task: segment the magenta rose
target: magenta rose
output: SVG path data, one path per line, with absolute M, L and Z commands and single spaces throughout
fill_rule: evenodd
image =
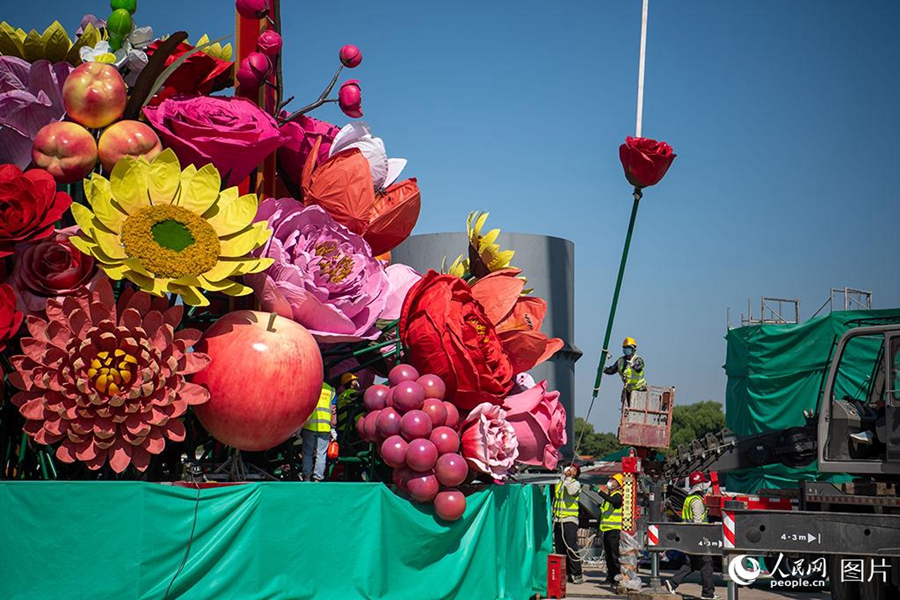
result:
M 179 96 L 162 101 L 158 106 L 144 107 L 144 114 L 158 133 L 165 146 L 173 149 L 183 166 L 192 164 L 199 168 L 210 163 L 215 166 L 229 186 L 236 185 L 246 177 L 269 155 L 282 145 L 283 139 L 275 119 L 252 102 L 243 98 L 206 96 L 191 97 Z
M 515 430 L 518 441 L 518 462 L 530 465 L 541 465 L 550 470 L 555 469 L 560 458 L 559 449 L 567 442 L 566 427 L 566 412 L 559 400 L 560 393 L 556 391 L 548 392 L 546 379 L 538 384 L 518 394 L 508 396 L 504 402 L 503 407 L 506 411 L 506 418 Z
M 328 159 L 332 143 L 341 129 L 332 124 L 302 115 L 297 119 L 284 124 L 281 128 L 284 144 L 278 151 L 278 162 L 282 173 L 295 184 L 300 184 L 303 167 L 317 140 L 321 140 L 317 156 L 317 164 L 322 164 Z M 281 116 L 287 116 L 287 112 L 283 112 Z
M 92 289 L 95 282 L 102 276 L 102 272 L 97 268 L 93 257 L 84 254 L 70 244 L 69 238 L 79 230 L 76 226 L 57 231 L 53 236 L 33 243 L 19 245 L 16 250 L 15 263 L 9 282 L 16 290 L 21 305 L 28 314 L 43 312 L 49 299 L 60 299 L 73 295 L 81 286 L 87 286 Z
M 506 412 L 499 406 L 488 403 L 481 403 L 473 408 L 460 426 L 461 453 L 472 469 L 489 475 L 495 479 L 501 480 L 507 477 L 518 456 L 518 442 L 515 429 L 506 419 Z

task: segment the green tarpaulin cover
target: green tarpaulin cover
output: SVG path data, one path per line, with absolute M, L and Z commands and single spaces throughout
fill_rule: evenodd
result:
M 728 330 L 727 337 L 727 355 L 725 367 L 727 377 L 726 402 L 726 420 L 728 426 L 738 437 L 804 425 L 803 409 L 817 410 L 824 374 L 829 367 L 833 345 L 848 328 L 872 323 L 856 323 L 861 320 L 900 318 L 900 309 L 869 311 L 840 311 L 796 325 L 756 325 Z M 772 464 L 762 468 L 729 473 L 727 477 L 727 490 L 740 492 L 755 492 L 763 488 L 794 488 L 800 479 L 812 480 L 821 478 L 814 463 L 805 468 L 797 469 Z M 860 369 L 849 369 L 846 376 L 840 379 L 837 392 L 841 394 L 862 385 L 871 371 L 871 349 L 864 344 L 848 345 L 848 353 L 853 352 Z
M 468 496 L 466 514 L 453 524 L 438 522 L 432 508 L 411 504 L 380 484 L 350 483 L 257 483 L 202 489 L 189 488 L 138 482 L 0 482 L 0 599 L 161 599 L 167 597 L 185 599 L 389 599 L 496 598 L 521 600 L 546 591 L 546 563 L 551 544 L 548 491 L 537 486 L 495 485 Z

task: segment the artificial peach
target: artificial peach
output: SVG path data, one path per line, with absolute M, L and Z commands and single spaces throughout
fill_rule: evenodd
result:
M 48 171 L 58 183 L 72 183 L 86 177 L 92 170 L 96 164 L 98 152 L 96 142 L 89 131 L 77 123 L 61 121 L 49 124 L 40 129 L 34 139 L 32 150 L 32 159 L 35 165 Z
M 162 150 L 162 144 L 155 131 L 145 124 L 134 120 L 124 120 L 115 123 L 104 130 L 99 140 L 98 149 L 100 161 L 107 173 L 111 172 L 115 164 L 124 156 L 143 157 L 149 162 L 153 160 Z
M 86 127 L 93 128 L 105 127 L 122 116 L 127 102 L 127 87 L 121 75 L 116 68 L 108 64 L 93 62 L 87 62 L 74 69 L 66 80 L 62 90 L 64 108 L 70 118 Z

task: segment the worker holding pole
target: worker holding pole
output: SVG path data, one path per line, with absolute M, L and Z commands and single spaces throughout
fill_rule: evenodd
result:
M 616 578 L 621 572 L 619 560 L 619 548 L 622 525 L 622 507 L 623 503 L 622 492 L 623 477 L 621 473 L 616 473 L 610 478 L 605 486 L 600 486 L 597 491 L 604 501 L 600 506 L 601 516 L 599 528 L 601 533 L 607 570 L 605 582 L 613 587 L 617 584 Z
M 647 382 L 644 376 L 644 360 L 636 354 L 637 347 L 637 343 L 635 339 L 630 337 L 626 337 L 622 344 L 623 355 L 613 364 L 603 370 L 604 374 L 612 375 L 618 372 L 623 382 L 623 392 L 622 396 L 623 402 L 629 399 L 632 391 L 642 391 L 647 389 Z

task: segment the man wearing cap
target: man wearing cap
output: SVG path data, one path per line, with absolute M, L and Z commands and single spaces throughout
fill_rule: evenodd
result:
M 615 363 L 604 369 L 604 373 L 608 375 L 614 374 L 618 372 L 623 382 L 623 400 L 627 399 L 632 391 L 636 390 L 641 391 L 647 389 L 647 382 L 643 375 L 644 367 L 644 362 L 642 358 L 636 354 L 637 343 L 635 339 L 630 337 L 626 337 L 623 342 L 623 354 Z
M 670 580 L 665 581 L 665 585 L 668 591 L 674 594 L 677 587 L 694 571 L 699 571 L 701 578 L 701 600 L 716 600 L 720 597 L 715 595 L 714 572 L 711 555 L 688 555 L 688 560 L 682 564 Z M 682 521 L 686 523 L 708 523 L 707 510 L 702 497 L 709 491 L 709 480 L 703 472 L 695 471 L 689 475 L 689 491 L 683 505 L 682 514 Z
M 555 552 L 566 556 L 566 568 L 568 581 L 577 584 L 583 583 L 582 568 L 578 544 L 577 533 L 579 522 L 579 501 L 581 485 L 578 481 L 580 473 L 580 467 L 573 463 L 564 468 L 563 476 L 554 488 L 553 515 Z
M 336 418 L 334 408 L 336 398 L 335 389 L 326 383 L 324 383 L 316 407 L 301 429 L 302 451 L 302 477 L 304 481 L 321 481 L 325 479 L 326 455 L 329 442 L 332 438 L 332 433 Z
M 615 473 L 608 481 L 606 485 L 599 487 L 597 491 L 604 501 L 600 506 L 601 516 L 599 528 L 601 532 L 607 570 L 606 583 L 610 585 L 616 585 L 616 577 L 621 573 L 619 548 L 622 525 L 622 506 L 623 502 L 622 493 L 623 476 L 619 473 Z

